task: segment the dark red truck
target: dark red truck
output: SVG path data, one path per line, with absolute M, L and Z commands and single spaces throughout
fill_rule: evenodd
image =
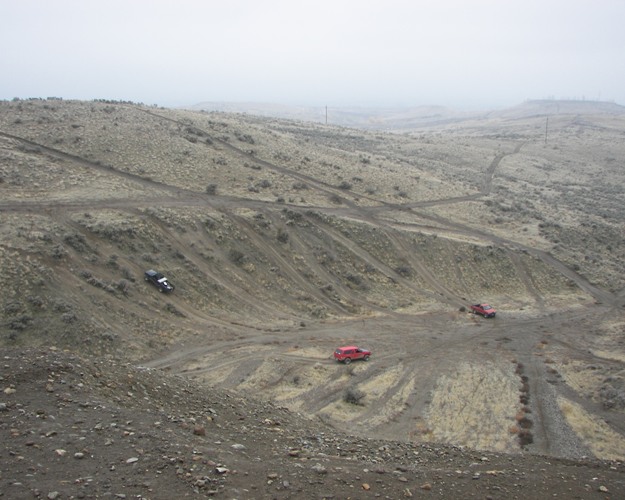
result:
M 472 313 L 481 315 L 486 318 L 492 318 L 496 316 L 496 311 L 493 307 L 486 303 L 476 304 L 470 306 Z

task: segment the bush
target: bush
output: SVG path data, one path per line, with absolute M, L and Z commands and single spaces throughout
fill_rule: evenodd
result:
M 130 283 L 125 279 L 120 279 L 117 283 L 116 288 L 125 295 L 127 295 L 130 289 Z
M 395 270 L 399 275 L 405 278 L 409 278 L 412 274 L 412 270 L 409 266 L 405 265 L 401 265 L 397 267 L 396 266 Z
M 363 281 L 362 276 L 348 272 L 345 277 L 347 281 L 348 281 L 358 286 L 362 285 Z
M 300 221 L 303 219 L 303 215 L 301 213 L 291 210 L 285 208 L 282 212 L 289 221 Z
M 127 280 L 134 283 L 135 279 L 130 269 L 126 267 L 122 267 L 121 269 L 121 273 L 123 277 Z
M 167 303 L 165 307 L 165 311 L 166 310 L 170 313 L 180 317 L 185 317 L 185 314 L 181 311 L 174 305 L 171 303 Z
M 20 331 L 26 329 L 33 321 L 33 317 L 27 314 L 23 314 L 17 317 L 11 318 L 8 322 L 9 328 L 16 331 Z
M 354 388 L 349 388 L 344 392 L 343 400 L 347 403 L 355 405 L 364 405 L 361 401 L 365 396 L 364 392 Z
M 248 134 L 244 134 L 239 132 L 235 132 L 236 137 L 239 141 L 244 142 L 251 144 L 255 144 L 255 141 L 252 136 Z
M 145 253 L 140 257 L 146 262 L 151 263 L 155 263 L 156 261 L 156 259 L 151 254 Z
M 206 194 L 211 195 L 215 195 L 217 190 L 217 185 L 215 184 L 209 184 L 206 188 L 205 190 Z
M 519 432 L 518 436 L 519 442 L 521 446 L 525 446 L 529 444 L 533 443 L 533 435 L 529 430 L 525 429 L 521 429 Z
M 236 249 L 231 249 L 229 252 L 229 259 L 234 263 L 238 265 L 240 265 L 244 262 L 245 258 L 245 255 L 240 251 Z
M 51 249 L 51 256 L 55 259 L 59 260 L 63 258 L 67 255 L 67 252 L 65 248 L 60 244 L 58 244 Z
M 289 235 L 287 231 L 283 228 L 279 228 L 278 231 L 277 236 L 277 240 L 281 243 L 287 243 L 289 239 Z
M 87 243 L 84 235 L 77 233 L 71 233 L 73 234 L 68 234 L 64 236 L 64 242 L 73 248 L 77 251 L 83 253 L 87 248 Z
M 77 315 L 73 312 L 67 312 L 62 314 L 61 318 L 64 323 L 69 324 L 76 322 L 78 319 Z

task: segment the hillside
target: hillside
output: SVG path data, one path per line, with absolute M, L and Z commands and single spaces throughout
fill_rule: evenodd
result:
M 269 490 L 241 492 L 247 478 L 221 477 L 231 490 L 199 488 L 206 495 L 295 497 L 305 486 L 320 495 L 348 496 L 335 479 L 354 465 L 352 482 L 365 496 L 413 494 L 427 483 L 442 496 L 464 498 L 466 493 L 531 496 L 527 489 L 513 490 L 517 478 L 506 462 L 542 472 L 544 460 L 554 460 L 554 469 L 532 475 L 535 492 L 552 494 L 568 490 L 550 482 L 560 474 L 589 478 L 570 486 L 579 498 L 625 491 L 622 463 L 625 453 L 625 343 L 625 242 L 623 238 L 625 115 L 594 109 L 559 113 L 516 110 L 392 134 L 247 115 L 154 108 L 129 103 L 46 100 L 0 102 L 0 266 L 2 277 L 0 344 L 6 355 L 2 414 L 5 458 L 14 457 L 20 444 L 41 453 L 34 424 L 19 409 L 53 416 L 65 419 L 55 402 L 114 409 L 115 422 L 145 420 L 141 439 L 165 450 L 169 432 L 191 449 L 198 438 L 220 460 L 197 458 L 198 463 L 227 462 L 228 454 L 214 444 L 257 437 L 259 450 L 245 454 L 241 467 Z M 308 472 L 313 462 L 333 461 L 302 479 L 299 492 L 287 486 L 298 482 L 253 464 L 256 459 L 282 468 L 285 452 Z M 355 343 L 374 350 L 369 363 L 337 364 L 330 358 L 335 347 Z M 202 436 L 177 432 L 212 416 L 210 400 L 223 401 L 221 430 L 206 428 Z M 504 471 L 456 488 L 449 474 L 472 479 L 471 467 L 494 460 Z M 172 294 L 161 294 L 142 277 L 151 268 L 164 272 L 177 287 Z M 74 378 L 77 363 L 92 382 L 71 382 L 84 396 L 65 396 L 57 378 Z M 468 306 L 481 300 L 495 304 L 499 315 L 490 321 L 467 313 Z M 241 430 L 232 409 L 253 406 L 253 424 Z M 325 434 L 333 437 L 304 460 L 300 455 L 303 442 L 323 443 Z M 14 458 L 2 467 L 3 492 L 18 479 L 10 473 Z M 156 432 L 148 425 L 165 414 L 173 424 Z M 264 436 L 260 428 L 277 415 L 284 423 Z M 163 387 L 184 386 L 183 403 Z M 452 454 L 454 471 L 442 468 L 441 456 Z M 92 452 L 99 443 L 84 420 Z M 415 473 L 414 455 L 430 456 Z M 386 492 L 372 486 L 393 478 Z M 369 450 L 355 457 L 336 450 Z M 201 481 L 193 472 L 176 472 L 171 473 Z M 98 363 L 117 367 L 109 376 Z

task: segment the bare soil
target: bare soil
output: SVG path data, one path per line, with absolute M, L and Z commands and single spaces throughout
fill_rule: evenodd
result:
M 621 496 L 625 491 L 622 462 L 625 456 L 625 383 L 623 378 L 625 313 L 623 210 L 625 114 L 599 109 L 581 114 L 530 108 L 398 134 L 374 132 L 248 116 L 150 108 L 126 103 L 33 100 L 0 103 L 0 267 L 4 281 L 0 329 L 3 358 L 0 432 L 3 436 L 0 493 L 10 498 L 130 495 L 156 499 L 200 495 L 238 498 L 407 497 L 422 493 L 446 497 L 533 498 L 556 494 L 573 498 Z M 342 365 L 332 359 L 333 349 L 349 343 L 372 349 L 371 361 Z M 161 294 L 142 279 L 149 267 L 165 273 L 177 287 L 173 294 Z M 493 320 L 470 315 L 469 304 L 490 301 L 499 311 Z M 547 115 L 551 134 L 543 135 Z

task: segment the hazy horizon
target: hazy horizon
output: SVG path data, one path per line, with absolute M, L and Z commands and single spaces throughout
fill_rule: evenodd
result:
M 371 1 L 338 0 L 330 1 L 245 0 L 221 1 L 182 0 L 175 3 L 162 0 L 109 1 L 47 0 L 0 0 L 3 15 L 0 21 L 1 64 L 0 99 L 43 97 L 122 100 L 167 106 L 189 106 L 202 102 L 251 102 L 309 106 L 399 107 L 437 105 L 458 108 L 490 108 L 511 106 L 535 99 L 597 100 L 625 104 L 624 30 L 625 2 L 618 0 L 507 0 Z

